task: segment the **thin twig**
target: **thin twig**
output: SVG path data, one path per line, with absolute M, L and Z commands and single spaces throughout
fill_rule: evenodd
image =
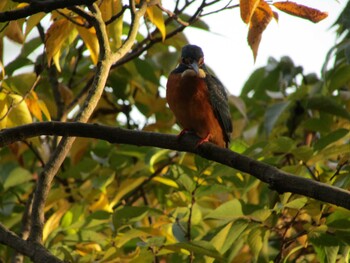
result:
M 21 104 L 29 95 L 35 88 L 37 85 L 40 79 L 40 75 L 38 75 L 35 80 L 33 84 L 29 90 L 23 95 L 21 100 L 15 103 L 14 104 L 13 99 L 10 105 L 5 114 L 1 117 L 0 116 L 0 121 L 1 121 L 7 117 L 8 115 L 12 110 L 14 108 Z M 10 92 L 7 94 L 11 94 Z

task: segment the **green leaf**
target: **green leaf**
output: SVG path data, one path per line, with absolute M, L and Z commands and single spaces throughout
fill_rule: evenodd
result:
M 176 222 L 172 224 L 172 232 L 177 241 L 181 242 L 185 242 L 188 240 L 187 229 L 187 224 L 186 222 L 182 222 L 178 220 Z
M 304 207 L 308 200 L 308 198 L 304 197 L 300 197 L 302 198 L 298 198 L 293 200 L 289 202 L 284 205 L 285 207 L 299 210 Z
M 224 244 L 221 250 L 218 250 L 222 253 L 226 253 L 225 252 L 232 248 L 232 244 L 236 243 L 241 237 L 247 228 L 249 224 L 246 220 L 235 220 L 227 236 L 226 242 Z
M 115 227 L 115 229 L 119 229 L 120 227 L 124 225 L 128 225 L 133 223 L 138 222 L 143 218 L 147 216 L 149 212 L 149 208 L 147 207 L 137 207 L 125 206 L 120 209 L 116 210 L 113 215 L 113 223 Z
M 321 138 L 315 143 L 314 148 L 316 151 L 320 150 L 324 148 L 330 144 L 337 141 L 342 138 L 346 136 L 349 132 L 349 130 L 341 128 L 332 132 Z
M 337 256 L 339 250 L 340 240 L 333 236 L 325 233 L 319 233 L 316 235 L 312 235 L 309 239 L 310 241 L 313 245 L 315 249 L 319 262 L 324 263 L 332 263 L 336 262 Z
M 294 148 L 296 143 L 295 142 L 294 140 L 288 137 L 281 136 L 271 141 L 267 147 L 267 149 L 271 151 L 272 152 L 277 152 L 288 153 Z
M 29 181 L 33 179 L 33 177 L 31 173 L 27 170 L 21 167 L 17 167 L 12 170 L 11 170 L 3 184 L 3 187 L 5 190 L 11 187 L 22 184 Z
M 268 107 L 266 111 L 265 116 L 264 127 L 267 134 L 270 134 L 278 119 L 281 115 L 288 107 L 290 104 L 290 102 L 289 101 L 285 101 L 283 102 L 277 103 L 273 105 Z
M 221 254 L 217 251 L 213 245 L 206 241 L 200 240 L 202 241 L 198 241 L 184 242 L 178 243 L 164 246 L 164 248 L 172 250 L 185 249 L 189 251 L 193 252 L 196 254 L 203 255 L 215 258 L 215 259 L 222 260 L 222 258 Z
M 307 120 L 306 120 L 302 125 L 304 129 L 311 131 L 322 132 L 329 132 L 333 121 L 331 118 L 311 118 Z
M 226 242 L 226 240 L 229 234 L 233 224 L 233 222 L 230 222 L 217 233 L 210 242 L 221 254 L 225 253 L 227 251 L 223 251 L 222 249 Z
M 291 151 L 291 152 L 296 158 L 305 162 L 307 162 L 312 156 L 314 152 L 312 148 L 308 146 L 302 146 L 297 148 L 296 148 Z
M 231 191 L 230 187 L 222 185 L 214 184 L 208 184 L 210 185 L 206 185 L 198 187 L 195 193 L 195 197 L 197 198 L 205 196 L 207 196 L 215 194 L 220 194 L 227 193 L 231 192 Z
M 195 189 L 196 185 L 192 178 L 185 173 L 183 173 L 177 178 L 176 182 L 181 185 L 190 193 Z
M 138 72 L 142 77 L 142 78 L 151 82 L 158 85 L 159 83 L 159 77 L 156 76 L 154 71 L 154 67 L 147 61 L 145 60 L 137 59 L 132 61 L 134 62 L 134 63 Z
M 337 145 L 330 147 L 325 148 L 321 150 L 318 154 L 314 155 L 309 161 L 310 161 L 313 163 L 323 160 L 331 158 L 336 155 L 340 155 L 349 153 L 349 144 L 345 144 L 341 145 Z
M 332 72 L 333 73 L 330 77 L 329 84 L 329 90 L 332 91 L 336 90 L 349 83 L 350 79 L 350 65 L 344 65 L 334 69 Z
M 265 76 L 265 69 L 266 68 L 262 67 L 253 72 L 250 76 L 249 78 L 244 85 L 241 92 L 241 96 L 244 97 L 248 97 L 248 94 L 255 89 Z
M 308 99 L 306 105 L 307 108 L 310 109 L 322 111 L 331 114 L 348 119 L 350 120 L 350 114 L 346 108 L 342 105 L 337 102 L 334 98 L 330 97 L 321 96 L 317 96 Z
M 256 261 L 258 257 L 263 246 L 263 233 L 262 229 L 258 228 L 255 228 L 251 230 L 248 236 L 247 241 L 255 259 Z
M 237 218 L 243 216 L 243 214 L 242 205 L 240 201 L 236 199 L 234 199 L 223 204 L 207 215 L 206 214 L 205 219 L 217 219 L 228 220 L 228 219 L 232 220 Z
M 161 150 L 152 148 L 146 155 L 145 160 L 145 162 L 150 166 L 150 170 L 153 174 L 155 171 L 155 164 L 160 161 L 165 159 L 168 158 L 168 152 L 169 154 L 170 150 L 166 149 Z
M 66 228 L 66 227 L 70 226 L 73 220 L 73 213 L 71 211 L 67 211 L 63 216 L 61 219 L 61 224 L 60 224 L 62 228 Z

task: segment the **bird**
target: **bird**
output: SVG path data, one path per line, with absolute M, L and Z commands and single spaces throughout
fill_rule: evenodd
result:
M 194 132 L 200 139 L 197 146 L 209 141 L 221 147 L 227 148 L 229 146 L 230 138 L 233 129 L 232 125 L 227 93 L 225 88 L 219 79 L 208 71 L 204 63 L 204 54 L 201 48 L 196 45 L 188 44 L 182 47 L 180 61 L 176 68 L 169 74 L 166 87 L 166 99 L 170 109 L 176 117 L 177 121 L 183 129 L 178 136 L 182 136 L 185 132 Z

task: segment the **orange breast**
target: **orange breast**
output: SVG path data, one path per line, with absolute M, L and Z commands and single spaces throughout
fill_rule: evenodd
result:
M 173 112 L 179 123 L 183 128 L 194 131 L 199 137 L 204 138 L 210 133 L 210 141 L 220 146 L 225 147 L 226 144 L 224 138 L 222 129 L 214 113 L 209 100 L 209 94 L 204 79 L 192 76 L 181 77 L 181 74 L 171 74 L 168 79 L 166 97 L 170 108 Z

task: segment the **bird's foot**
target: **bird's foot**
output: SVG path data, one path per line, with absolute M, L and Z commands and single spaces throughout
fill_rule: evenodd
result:
M 204 143 L 205 142 L 209 142 L 210 136 L 211 138 L 211 134 L 209 132 L 206 137 L 201 139 L 196 145 L 196 147 L 197 147 Z

